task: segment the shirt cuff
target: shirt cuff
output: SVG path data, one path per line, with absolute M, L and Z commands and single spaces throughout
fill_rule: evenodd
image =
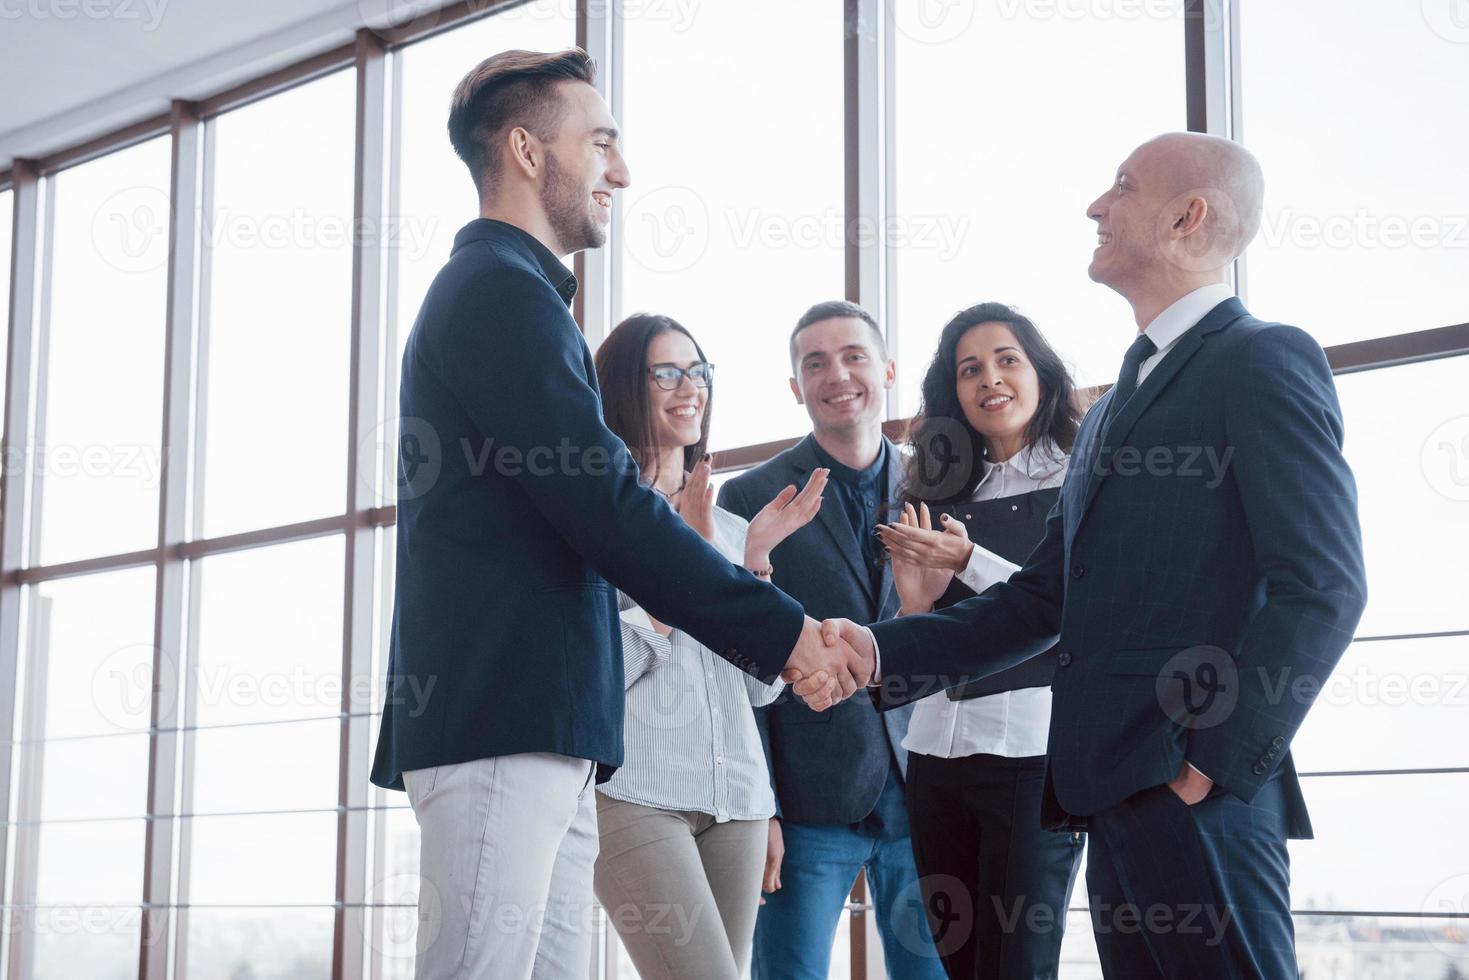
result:
M 874 635 L 869 627 L 863 626 L 869 640 L 872 645 L 874 656 L 874 671 L 868 683 L 868 687 L 878 687 L 881 683 L 880 653 L 877 642 Z
M 1006 580 L 1021 567 L 975 543 L 965 568 L 956 573 L 957 578 L 976 593 L 981 593 L 995 583 Z

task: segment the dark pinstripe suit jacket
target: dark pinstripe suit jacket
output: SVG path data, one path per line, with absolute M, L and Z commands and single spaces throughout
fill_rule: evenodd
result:
M 1098 401 L 1081 425 L 1071 468 L 1040 545 L 1011 579 L 944 611 L 875 624 L 884 685 L 874 692 L 881 707 L 900 704 L 958 678 L 991 674 L 1060 642 L 1049 741 L 1045 819 L 1051 826 L 1079 826 L 1082 818 L 1173 777 L 1186 759 L 1224 790 L 1249 801 L 1269 778 L 1284 778 L 1292 837 L 1312 833 L 1288 747 L 1314 698 L 1352 637 L 1365 601 L 1365 582 L 1354 480 L 1341 452 L 1343 427 L 1330 369 L 1321 348 L 1299 328 L 1259 321 L 1233 298 L 1220 303 L 1178 341 L 1102 433 L 1111 393 Z

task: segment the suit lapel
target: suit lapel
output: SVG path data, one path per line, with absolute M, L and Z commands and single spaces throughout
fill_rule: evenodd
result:
M 1104 429 L 1101 424 L 1104 414 L 1098 417 L 1098 429 L 1094 438 L 1097 448 L 1089 463 L 1087 490 L 1075 523 L 1077 529 L 1086 516 L 1102 483 L 1111 471 L 1111 456 L 1123 443 L 1137 421 L 1156 398 L 1202 346 L 1208 335 L 1226 326 L 1246 313 L 1238 298 L 1231 297 L 1217 305 L 1179 339 L 1176 345 L 1151 372 Z M 1093 411 L 1104 413 L 1110 406 L 1111 391 L 1095 405 Z
M 818 518 L 834 541 L 838 551 L 847 562 L 865 594 L 872 598 L 871 580 L 862 557 L 859 545 L 842 507 L 825 500 L 818 513 Z M 794 458 L 795 483 L 798 488 L 803 487 L 811 472 L 820 465 L 814 449 L 814 436 L 808 435 L 799 446 Z
M 884 437 L 884 444 L 888 454 L 886 495 L 883 503 L 893 506 L 897 505 L 903 474 L 902 457 L 896 446 Z M 883 618 L 885 611 L 891 608 L 896 599 L 895 585 L 892 572 L 891 560 L 884 560 L 882 564 L 877 611 L 879 618 Z

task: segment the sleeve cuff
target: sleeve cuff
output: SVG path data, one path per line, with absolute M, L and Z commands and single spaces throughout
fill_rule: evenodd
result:
M 863 626 L 869 640 L 872 645 L 874 656 L 874 671 L 868 683 L 868 687 L 876 688 L 881 686 L 881 672 L 880 651 L 875 636 L 869 627 Z
M 998 555 L 975 543 L 966 567 L 956 574 L 960 581 L 976 593 L 981 593 L 997 582 L 1006 581 L 1020 566 L 1006 560 Z

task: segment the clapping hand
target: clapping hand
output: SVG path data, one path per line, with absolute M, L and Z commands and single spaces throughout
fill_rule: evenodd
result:
M 705 455 L 693 468 L 681 490 L 669 497 L 669 501 L 690 527 L 697 531 L 707 541 L 712 543 L 714 539 L 713 506 L 713 488 L 710 483 L 712 464 L 709 456 Z
M 892 555 L 930 569 L 940 569 L 952 572 L 962 571 L 967 564 L 974 547 L 962 522 L 945 514 L 941 518 L 942 530 L 933 529 L 927 505 L 923 503 L 916 514 L 911 504 L 907 504 L 899 524 L 878 525 L 878 534 Z
M 927 612 L 944 593 L 955 573 L 951 567 L 936 567 L 943 549 L 953 549 L 958 541 L 968 546 L 967 531 L 962 523 L 953 519 L 947 521 L 945 531 L 936 535 L 941 540 L 937 546 L 921 546 L 901 537 L 902 532 L 894 528 L 915 529 L 933 535 L 929 511 L 925 503 L 917 513 L 909 502 L 899 516 L 899 524 L 891 526 L 879 525 L 878 532 L 889 549 L 895 586 L 901 601 L 900 615 Z M 927 547 L 936 565 L 920 563 L 916 557 L 923 547 Z M 969 561 L 967 552 L 963 561 Z
M 806 484 L 798 493 L 794 484 L 787 486 L 772 500 L 754 516 L 750 523 L 746 540 L 745 563 L 748 568 L 764 568 L 770 566 L 770 556 L 775 547 L 814 518 L 819 510 L 830 469 L 819 468 L 813 471 Z

